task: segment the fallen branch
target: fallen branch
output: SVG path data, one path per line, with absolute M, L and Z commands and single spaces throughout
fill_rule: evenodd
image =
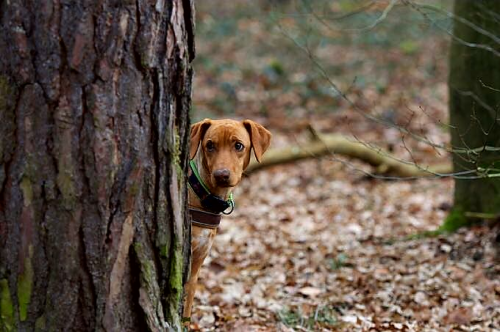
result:
M 403 177 L 419 177 L 434 176 L 441 174 L 448 174 L 452 172 L 452 166 L 450 162 L 423 167 L 412 163 L 407 164 L 400 161 L 389 153 L 381 148 L 376 148 L 367 146 L 359 142 L 354 142 L 338 134 L 332 134 L 326 135 L 317 133 L 312 129 L 310 129 L 313 137 L 311 141 L 302 146 L 293 146 L 281 149 L 272 149 L 265 153 L 262 163 L 257 163 L 254 159 L 246 170 L 247 174 L 275 165 L 289 163 L 304 159 L 315 158 L 331 154 L 337 154 L 348 157 L 355 158 L 367 163 L 376 168 L 375 173 Z

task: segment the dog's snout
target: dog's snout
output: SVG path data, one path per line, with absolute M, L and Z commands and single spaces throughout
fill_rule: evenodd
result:
M 219 182 L 228 182 L 230 177 L 230 171 L 227 169 L 219 169 L 214 171 L 214 178 Z

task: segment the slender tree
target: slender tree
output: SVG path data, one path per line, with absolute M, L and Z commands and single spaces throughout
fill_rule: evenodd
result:
M 485 175 L 481 178 L 472 180 L 457 178 L 455 182 L 454 208 L 448 219 L 449 226 L 455 228 L 467 222 L 467 217 L 476 213 L 496 215 L 500 212 L 500 153 L 500 85 L 500 48 L 499 33 L 500 1 L 490 0 L 469 1 L 465 0 L 456 0 L 454 9 L 455 21 L 450 56 L 449 90 L 450 96 L 449 109 L 450 113 L 452 144 L 456 151 L 453 156 L 454 170 L 457 174 L 474 169 L 476 173 L 467 175 Z
M 183 176 L 187 158 L 186 150 L 189 131 L 188 111 L 190 107 L 192 74 L 190 63 L 194 56 L 194 0 L 81 1 L 53 0 L 35 1 L 3 0 L 0 6 L 0 331 L 160 331 L 180 329 L 180 307 L 189 249 L 189 232 L 184 218 L 186 193 Z

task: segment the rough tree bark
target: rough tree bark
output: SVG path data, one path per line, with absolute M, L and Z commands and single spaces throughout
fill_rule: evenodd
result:
M 185 183 L 183 176 L 187 158 L 186 150 L 189 131 L 188 111 L 190 106 L 192 73 L 190 63 L 194 56 L 194 0 L 78 1 L 52 0 L 36 1 L 0 0 L 0 331 L 148 331 L 180 330 L 179 316 L 183 282 L 187 269 L 189 231 L 185 222 Z
M 492 0 L 480 0 L 476 1 L 456 0 L 454 10 L 456 16 L 465 19 L 470 23 L 455 19 L 453 34 L 456 38 L 452 41 L 450 56 L 450 68 L 449 83 L 450 101 L 449 108 L 450 114 L 452 143 L 455 149 L 464 149 L 464 153 L 454 153 L 453 160 L 455 172 L 482 168 L 498 175 L 500 166 L 500 153 L 496 151 L 488 151 L 484 147 L 500 147 L 500 91 L 500 58 L 499 29 L 500 1 Z M 500 177 L 486 178 L 475 180 L 463 180 L 457 179 L 455 183 L 454 208 L 447 221 L 458 226 L 467 222 L 465 212 L 498 214 L 500 210 Z

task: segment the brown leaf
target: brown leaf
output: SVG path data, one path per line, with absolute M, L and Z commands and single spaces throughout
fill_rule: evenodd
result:
M 448 325 L 468 325 L 472 319 L 472 312 L 471 308 L 465 307 L 459 307 L 448 313 L 444 318 L 444 323 Z
M 321 293 L 323 291 L 317 288 L 307 286 L 300 289 L 299 288 L 299 293 L 306 296 L 311 297 L 315 297 Z

